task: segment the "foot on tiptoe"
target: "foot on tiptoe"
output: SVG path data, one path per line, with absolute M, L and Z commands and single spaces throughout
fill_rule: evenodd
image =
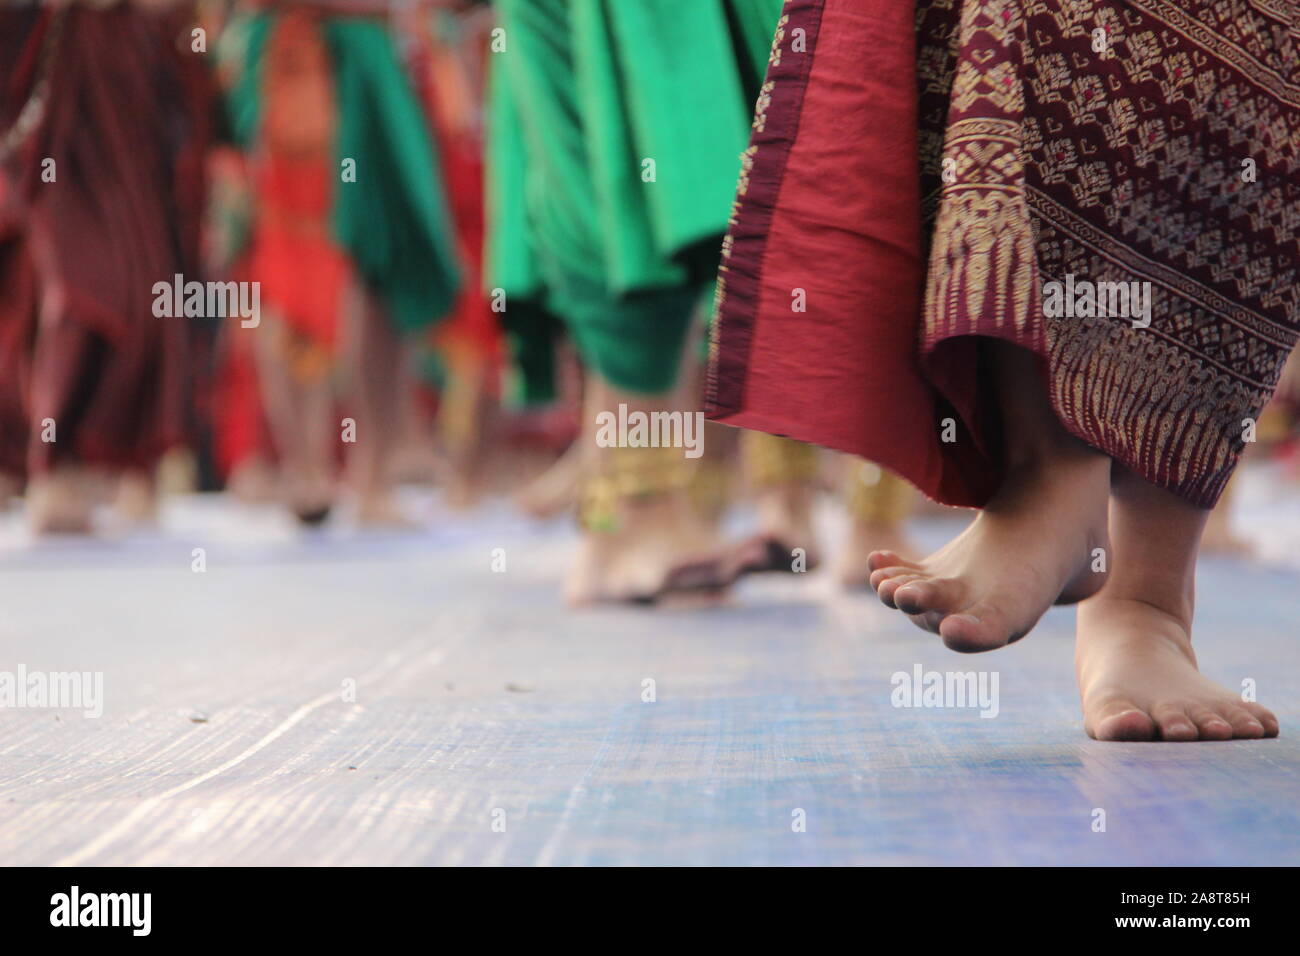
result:
M 1278 736 L 1279 724 L 1273 713 L 1257 703 L 1247 702 L 1199 673 L 1190 640 L 1190 622 L 1177 612 L 1169 613 L 1148 600 L 1114 597 L 1104 593 L 1083 602 L 1079 607 L 1076 649 L 1076 668 L 1086 731 L 1094 739 L 1106 741 L 1205 741 Z
M 725 553 L 711 527 L 704 527 L 695 518 L 690 500 L 686 494 L 670 493 L 622 503 L 608 528 L 584 530 L 576 562 L 570 567 L 564 588 L 565 602 L 577 606 L 605 603 L 654 603 L 670 594 L 688 592 L 698 595 L 722 596 L 730 583 Z
M 1104 554 L 1109 483 L 1109 460 L 1089 453 L 1033 466 L 1014 474 L 965 531 L 946 546 L 921 562 L 908 561 L 891 551 L 876 551 L 869 557 L 870 583 L 884 604 L 907 613 L 917 625 L 940 634 L 948 647 L 965 653 L 999 648 L 1024 636 L 1053 603 L 1072 603 L 1098 591 L 1105 580 Z

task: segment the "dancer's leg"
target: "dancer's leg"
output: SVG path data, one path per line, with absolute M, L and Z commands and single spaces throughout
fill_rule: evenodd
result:
M 289 368 L 289 337 L 292 333 L 282 321 L 265 315 L 255 344 L 260 394 L 279 457 L 286 501 L 304 523 L 317 523 L 327 516 L 333 500 L 333 443 L 338 433 L 331 420 L 332 399 L 328 380 L 323 374 L 300 380 Z
M 1277 735 L 1278 721 L 1270 711 L 1223 688 L 1199 673 L 1191 642 L 1195 566 L 1199 541 L 1209 514 L 1117 467 L 1110 508 L 1111 564 L 1109 578 L 1101 592 L 1079 605 L 1076 666 L 1087 733 L 1100 740 L 1210 740 Z
M 1095 550 L 1105 544 L 1110 458 L 1070 436 L 1054 417 L 1036 361 L 1029 352 L 999 341 L 985 343 L 994 369 L 1003 426 L 1006 479 L 1001 489 L 959 538 L 923 561 L 911 562 L 889 551 L 871 555 L 871 582 L 883 602 L 906 612 L 921 626 L 939 633 L 949 647 L 962 651 L 981 651 L 1000 647 L 1025 635 L 1054 602 L 1077 600 L 1099 589 L 1105 576 L 1092 571 Z
M 627 405 L 629 413 L 691 408 L 683 396 L 642 396 L 616 389 L 593 374 L 587 384 L 582 435 L 583 475 L 579 509 L 583 533 L 580 553 L 565 584 L 566 599 L 574 605 L 605 601 L 650 601 L 661 595 L 680 567 L 716 558 L 721 546 L 710 523 L 702 521 L 691 494 L 692 477 L 699 460 L 686 459 L 681 448 L 607 448 L 596 445 L 598 414 L 616 411 L 621 403 Z
M 46 291 L 41 307 L 43 312 L 36 330 L 30 384 L 30 426 L 28 430 L 28 470 L 30 475 L 26 493 L 27 520 L 34 534 L 88 534 L 92 532 L 92 513 L 101 476 L 71 455 L 54 456 L 53 451 L 75 445 L 72 434 L 76 413 L 69 407 L 68 396 L 88 393 L 83 385 L 97 373 L 92 354 L 104 345 L 73 323 L 57 321 L 64 308 L 63 292 L 57 288 Z M 54 424 L 59 442 L 49 444 L 44 425 L 47 420 Z
M 391 466 L 401 420 L 403 391 L 407 382 L 404 345 L 379 305 L 360 282 L 351 284 L 343 302 L 345 338 L 344 351 L 350 374 L 350 396 L 355 403 L 358 431 L 356 443 L 347 448 L 346 475 L 351 491 L 356 495 L 358 520 L 366 524 L 402 526 L 406 524 L 394 502 Z
M 821 556 L 813 521 L 813 511 L 819 489 L 820 453 L 814 446 L 761 432 L 747 431 L 741 436 L 741 454 L 744 472 L 753 496 L 759 527 L 759 535 L 742 546 L 741 562 L 759 570 L 791 570 L 794 553 L 802 553 L 805 568 L 811 570 L 819 564 Z

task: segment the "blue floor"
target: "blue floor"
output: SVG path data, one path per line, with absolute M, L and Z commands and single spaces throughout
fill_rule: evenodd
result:
M 1071 610 L 1057 609 L 1022 643 L 986 656 L 957 656 L 867 595 L 840 595 L 822 574 L 747 582 L 723 609 L 567 611 L 558 603 L 558 582 L 573 541 L 566 522 L 535 528 L 497 508 L 450 516 L 429 505 L 428 530 L 409 535 L 332 532 L 305 538 L 275 514 L 238 508 L 222 499 L 191 499 L 169 508 L 162 532 L 112 542 L 28 544 L 10 523 L 0 539 L 0 669 L 103 671 L 106 707 L 99 720 L 68 711 L 0 709 L 0 860 L 7 863 L 182 864 L 1295 864 L 1300 862 L 1300 580 L 1295 573 L 1212 559 L 1202 565 L 1196 640 L 1203 670 L 1233 688 L 1250 678 L 1284 725 L 1280 740 L 1182 745 L 1094 743 L 1083 734 L 1071 669 Z M 896 707 L 894 675 L 969 672 L 988 689 L 997 673 L 997 716 L 981 717 L 979 707 Z M 917 529 L 928 544 L 945 539 L 955 526 L 934 518 Z M 207 571 L 192 571 L 193 548 L 204 547 Z M 490 570 L 495 548 L 506 553 L 505 573 Z M 839 529 L 827 518 L 828 548 Z

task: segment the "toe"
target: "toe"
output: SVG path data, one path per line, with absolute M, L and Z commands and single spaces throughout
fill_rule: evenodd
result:
M 946 646 L 953 650 L 964 653 L 977 653 L 1002 647 L 1009 643 L 1011 637 L 1004 614 L 996 607 L 986 604 L 978 604 L 961 611 L 944 616 L 939 627 L 939 632 Z
M 908 568 L 914 570 L 919 569 L 920 564 L 908 560 L 891 551 L 885 550 L 878 550 L 870 553 L 868 557 L 868 569 L 874 572 L 878 569 L 896 567 Z
M 1234 704 L 1224 706 L 1219 709 L 1221 716 L 1231 725 L 1234 738 L 1257 739 L 1265 736 L 1265 729 L 1261 721 L 1243 707 Z
M 1091 736 L 1100 741 L 1149 741 L 1155 739 L 1157 727 L 1155 723 L 1147 712 L 1128 699 L 1118 699 L 1110 702 L 1100 707 L 1094 718 L 1086 722 L 1086 728 Z
M 894 599 L 899 609 L 910 614 L 923 614 L 929 612 L 953 613 L 961 608 L 965 601 L 966 588 L 960 580 L 949 578 L 924 578 L 914 581 L 908 582 L 896 591 Z
M 1226 740 L 1233 738 L 1234 730 L 1230 723 L 1216 712 L 1202 705 L 1193 705 L 1186 708 L 1187 716 L 1196 724 L 1199 740 Z
M 922 579 L 920 575 L 913 573 L 903 573 L 892 577 L 883 579 L 877 587 L 877 593 L 882 603 L 891 608 L 897 609 L 895 598 L 896 591 L 905 584 Z
M 913 575 L 917 574 L 917 569 L 904 566 L 893 565 L 874 569 L 868 579 L 872 588 L 878 589 L 882 582 L 904 575 Z
M 1198 729 L 1183 707 L 1175 704 L 1162 704 L 1153 709 L 1152 714 L 1160 733 L 1160 739 L 1173 742 L 1193 741 L 1198 739 Z
M 1264 730 L 1264 737 L 1277 737 L 1280 731 L 1279 721 L 1271 711 L 1261 705 L 1254 703 L 1243 703 L 1242 706 L 1259 721 Z
M 931 633 L 940 634 L 941 623 L 945 616 L 936 612 L 929 612 L 929 613 L 918 615 L 908 615 L 908 619 L 918 627 Z

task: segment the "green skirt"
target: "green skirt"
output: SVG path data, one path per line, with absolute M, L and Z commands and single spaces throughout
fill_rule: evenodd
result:
M 488 287 L 505 291 L 507 308 L 521 302 L 559 316 L 587 366 L 615 387 L 642 393 L 662 393 L 673 387 L 694 309 L 711 290 L 752 114 L 782 3 L 775 0 L 502 0 L 498 6 L 505 48 L 492 54 L 488 188 Z M 523 341 L 551 327 L 544 323 L 508 321 L 513 335 Z M 521 341 L 520 352 L 537 355 L 536 342 Z
M 322 17 L 322 31 L 331 55 L 338 120 L 335 148 L 336 163 L 345 158 L 355 160 L 356 180 L 338 184 L 331 215 L 334 236 L 401 332 L 416 332 L 441 318 L 450 310 L 458 291 L 459 278 L 453 229 L 445 198 L 438 153 L 426 117 L 397 56 L 390 33 L 383 23 L 363 17 Z M 230 32 L 235 47 L 224 51 L 236 63 L 237 78 L 226 100 L 235 138 L 246 147 L 254 146 L 260 134 L 263 89 L 262 66 L 264 49 L 276 14 L 260 13 L 249 16 Z

